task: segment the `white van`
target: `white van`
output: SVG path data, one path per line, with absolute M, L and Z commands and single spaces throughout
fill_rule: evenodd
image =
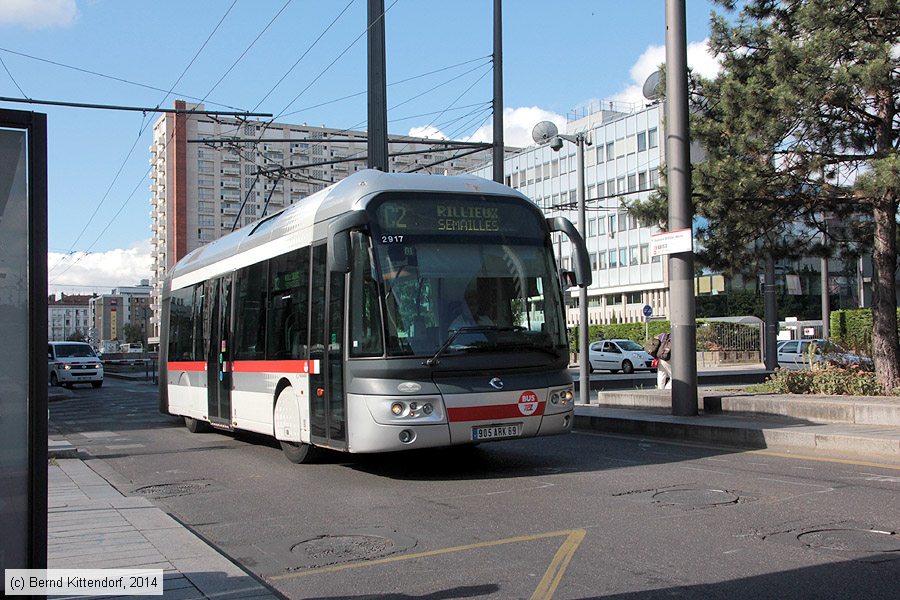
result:
M 69 387 L 76 383 L 90 383 L 95 389 L 102 386 L 104 373 L 102 363 L 90 345 L 80 342 L 49 342 L 48 347 L 48 368 L 50 384 L 54 386 L 62 385 Z

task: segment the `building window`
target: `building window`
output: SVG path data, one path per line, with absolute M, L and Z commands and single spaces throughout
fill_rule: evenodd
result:
M 643 151 L 647 149 L 647 145 L 646 132 L 641 132 L 637 134 L 637 151 Z
M 609 261 L 609 267 L 612 268 L 617 268 L 618 264 L 617 259 L 617 255 L 615 250 L 610 250 L 608 255 Z
M 619 265 L 623 267 L 628 265 L 628 252 L 627 248 L 619 248 L 619 255 L 618 257 L 619 261 Z
M 621 304 L 622 298 L 620 294 L 611 294 L 606 296 L 606 302 L 607 306 L 617 306 Z
M 591 267 L 592 271 L 597 271 L 598 269 L 598 254 L 593 252 L 590 256 L 591 260 Z
M 643 191 L 647 189 L 647 185 L 648 179 L 646 171 L 643 171 L 638 174 L 638 190 Z
M 605 270 L 607 267 L 607 251 L 601 251 L 598 255 L 598 270 Z
M 627 217 L 627 213 L 623 212 L 618 212 L 618 226 L 617 231 L 621 232 L 626 231 L 628 226 Z
M 614 179 L 608 179 L 606 182 L 606 192 L 607 196 L 613 196 L 616 194 L 615 181 Z
M 597 231 L 598 235 L 603 235 L 605 232 L 605 218 L 601 217 L 597 219 Z
M 605 156 L 604 149 L 605 147 L 602 145 L 598 145 L 596 148 L 596 163 L 600 163 L 604 162 L 604 154 Z
M 654 148 L 658 147 L 658 132 L 657 128 L 653 128 L 648 131 L 648 144 L 649 148 Z
M 629 229 L 637 229 L 641 226 L 640 225 L 636 216 L 630 213 L 628 215 Z
M 626 192 L 626 178 L 623 176 L 617 178 L 616 183 L 617 194 L 622 194 Z
M 601 182 L 597 184 L 597 198 L 603 198 L 606 194 L 605 186 L 604 182 Z
M 588 236 L 591 237 L 597 236 L 597 219 L 593 218 L 588 221 Z
M 638 248 L 636 245 L 629 248 L 629 265 L 634 266 L 639 264 L 638 252 Z
M 647 264 L 649 261 L 649 244 L 644 244 L 640 246 L 640 264 Z
M 606 160 L 609 161 L 614 160 L 615 156 L 615 142 L 607 142 L 605 148 L 606 156 Z
M 649 171 L 649 182 L 650 188 L 654 188 L 658 187 L 659 183 L 659 168 L 654 168 Z
M 637 190 L 637 178 L 635 174 L 631 174 L 627 176 L 627 184 L 629 192 L 633 192 Z
M 631 292 L 626 294 L 626 302 L 629 304 L 643 304 L 642 292 Z
M 613 234 L 616 230 L 616 224 L 617 216 L 616 214 L 612 214 L 608 216 L 609 222 L 609 231 Z

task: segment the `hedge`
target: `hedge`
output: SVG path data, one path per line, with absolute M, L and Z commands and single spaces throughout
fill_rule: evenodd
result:
M 871 309 L 855 309 L 851 310 L 834 310 L 830 316 L 830 331 L 831 339 L 841 346 L 851 351 L 867 356 L 872 356 L 872 341 L 873 321 Z M 898 327 L 900 327 L 900 308 L 897 312 Z
M 630 339 L 642 345 L 646 340 L 645 333 L 645 324 L 640 322 L 597 325 L 590 325 L 588 330 L 590 342 L 605 339 Z M 697 319 L 697 351 L 721 349 L 721 327 L 736 328 L 750 328 L 758 332 L 758 326 L 745 325 Z M 654 320 L 649 322 L 649 338 L 670 331 L 671 326 L 669 320 Z M 569 340 L 570 350 L 577 353 L 579 350 L 578 325 L 569 330 Z M 709 327 L 703 327 L 706 323 Z

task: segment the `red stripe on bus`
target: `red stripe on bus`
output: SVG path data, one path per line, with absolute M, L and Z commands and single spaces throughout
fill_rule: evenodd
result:
M 167 363 L 169 371 L 206 371 L 207 366 L 205 362 L 174 362 L 171 361 Z
M 476 406 L 457 408 L 447 408 L 449 420 L 452 422 L 457 422 L 480 421 L 498 419 L 521 418 L 528 416 L 539 416 L 543 414 L 545 402 L 539 402 L 535 411 L 529 415 L 525 415 L 520 409 L 520 404 L 489 405 L 487 406 Z
M 296 373 L 319 374 L 319 360 L 260 360 L 258 361 L 236 361 L 232 363 L 232 370 L 235 372 L 252 372 L 259 373 L 263 372 L 276 373 Z

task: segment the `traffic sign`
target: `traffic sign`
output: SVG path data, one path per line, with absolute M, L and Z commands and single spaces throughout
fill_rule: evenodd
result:
M 691 252 L 693 248 L 692 243 L 692 228 L 676 230 L 651 235 L 650 252 L 652 257 L 684 252 Z
M 642 311 L 643 315 L 646 317 L 650 317 L 652 314 L 652 307 L 649 305 L 644 305 Z

